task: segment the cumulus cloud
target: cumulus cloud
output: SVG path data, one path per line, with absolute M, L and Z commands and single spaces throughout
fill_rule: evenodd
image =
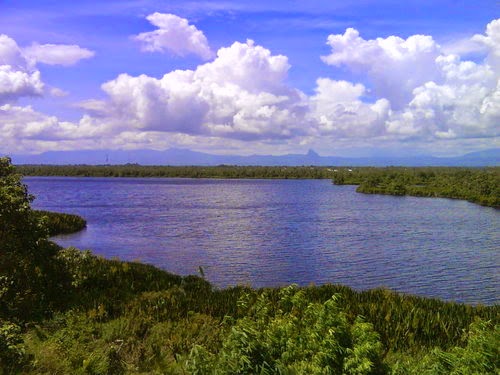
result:
M 326 64 L 338 67 L 343 66 L 358 74 L 366 75 L 372 86 L 375 95 L 387 98 L 394 108 L 400 108 L 406 104 L 410 98 L 413 89 L 430 80 L 435 80 L 440 74 L 434 62 L 439 55 L 439 47 L 431 36 L 415 35 L 405 39 L 395 36 L 370 40 L 364 40 L 356 29 L 350 28 L 340 35 L 330 35 L 326 43 L 332 47 L 331 55 L 323 56 L 322 59 Z
M 106 131 L 106 127 L 101 127 L 97 120 L 85 115 L 77 122 L 62 121 L 55 116 L 46 115 L 35 110 L 30 106 L 21 106 L 10 104 L 0 105 L 0 152 L 10 153 L 40 152 L 54 149 L 61 150 L 88 148 L 103 148 L 112 143 L 114 136 Z
M 142 43 L 142 50 L 150 52 L 163 52 L 167 51 L 175 55 L 182 56 L 189 54 L 197 55 L 203 59 L 207 60 L 213 57 L 213 53 L 204 34 L 194 26 L 189 24 L 188 20 L 172 14 L 164 14 L 156 12 L 146 17 L 151 24 L 159 28 L 154 31 L 141 33 L 133 38 Z
M 333 51 L 322 59 L 334 69 L 343 68 L 353 72 L 357 82 L 318 77 L 313 95 L 307 96 L 287 83 L 290 66 L 287 56 L 277 55 L 250 40 L 245 43 L 236 42 L 228 47 L 219 49 L 214 60 L 200 65 L 196 69 L 170 71 L 161 78 L 123 74 L 101 85 L 106 99 L 89 99 L 78 104 L 87 113 L 77 122 L 67 122 L 36 112 L 30 107 L 19 107 L 1 100 L 41 92 L 43 87 L 36 70 L 24 56 L 21 49 L 9 38 L 0 38 L 0 142 L 4 144 L 10 139 L 23 139 L 12 147 L 48 147 L 57 142 L 63 147 L 96 148 L 100 146 L 122 148 L 160 148 L 175 144 L 215 147 L 250 145 L 266 149 L 286 151 L 287 145 L 303 146 L 317 144 L 334 144 L 338 142 L 371 142 L 436 144 L 444 150 L 453 145 L 494 145 L 500 121 L 500 74 L 498 62 L 498 39 L 500 35 L 500 20 L 489 23 L 484 34 L 470 38 L 483 54 L 473 61 L 444 49 L 429 36 L 415 35 L 405 39 L 395 36 L 366 40 L 354 28 L 327 38 Z
M 24 141 L 32 139 L 43 140 L 54 137 L 59 139 L 61 134 L 64 130 L 65 124 L 61 123 L 53 116 L 49 116 L 43 115 L 35 111 L 29 106 L 24 107 L 7 104 L 0 106 L 0 144 L 7 145 L 11 142 L 11 147 L 16 147 L 16 143 L 10 141 L 18 139 Z
M 42 45 L 34 44 L 30 47 L 24 48 L 19 47 L 15 40 L 6 35 L 0 34 L 0 105 L 7 102 L 12 102 L 22 97 L 33 96 L 39 96 L 43 94 L 46 87 L 41 79 L 41 75 L 35 64 L 39 62 L 49 64 L 71 65 L 83 58 L 88 58 L 93 56 L 93 52 L 75 45 L 56 45 L 50 44 Z M 61 96 L 65 94 L 62 90 L 52 87 L 47 91 L 54 96 Z
M 73 65 L 83 59 L 87 59 L 92 57 L 96 54 L 88 49 L 80 47 L 77 45 L 51 44 L 39 44 L 35 43 L 30 46 L 23 49 L 23 53 L 27 58 L 31 59 L 36 63 L 41 63 L 51 65 L 59 65 L 68 66 Z
M 220 49 L 215 60 L 200 66 L 195 70 L 173 71 L 158 79 L 143 75 L 134 77 L 124 74 L 101 86 L 109 97 L 109 105 L 100 106 L 113 109 L 112 116 L 122 119 L 121 124 L 127 124 L 135 129 L 205 135 L 247 139 L 278 138 L 289 138 L 297 133 L 305 111 L 303 94 L 296 90 L 287 86 L 285 82 L 289 66 L 287 58 L 281 55 L 273 56 L 270 51 L 249 40 L 245 43 L 236 42 L 229 47 Z M 95 109 L 98 105 L 93 101 L 92 105 Z
M 9 65 L 0 65 L 0 103 L 5 101 L 14 100 L 23 96 L 34 96 L 39 95 L 42 93 L 44 85 L 40 79 L 40 72 L 36 71 L 30 72 L 15 70 Z
M 28 63 L 22 53 L 21 49 L 13 39 L 4 34 L 0 34 L 0 66 L 9 66 L 13 69 L 18 70 L 24 70 L 28 68 Z
M 316 94 L 311 97 L 311 110 L 310 114 L 315 120 L 320 135 L 333 135 L 344 138 L 360 137 L 364 138 L 382 135 L 385 130 L 384 124 L 389 115 L 390 105 L 387 99 L 380 99 L 371 104 L 363 102 L 361 98 L 367 91 L 364 85 L 360 84 L 355 84 L 345 81 L 336 81 L 325 78 L 321 78 L 317 80 Z
M 448 54 L 429 36 L 415 35 L 405 39 L 394 36 L 369 40 L 364 40 L 356 29 L 347 29 L 344 34 L 330 35 L 327 42 L 332 48 L 331 54 L 323 57 L 323 61 L 329 65 L 346 68 L 366 80 L 370 90 L 362 86 L 322 81 L 318 81 L 317 93 L 313 98 L 315 116 L 319 121 L 319 129 L 337 131 L 342 128 L 358 137 L 360 127 L 366 129 L 364 134 L 407 139 L 420 139 L 424 140 L 484 137 L 498 136 L 499 81 L 500 19 L 488 23 L 485 35 L 475 35 L 471 39 L 485 54 L 483 62 L 464 61 L 458 54 Z M 340 102 L 335 91 L 349 89 L 344 95 L 351 100 Z M 365 95 L 377 101 L 370 105 L 354 97 Z M 325 94 L 329 90 L 335 93 Z
M 487 61 L 496 71 L 498 74 L 500 70 L 500 19 L 496 19 L 498 20 L 494 20 L 487 25 L 485 35 L 475 35 L 471 40 L 482 45 L 488 48 L 489 50 Z
M 55 116 L 46 115 L 35 110 L 30 106 L 19 106 L 11 104 L 5 104 L 0 106 L 0 130 L 1 138 L 6 140 L 11 139 L 17 139 L 56 140 L 63 140 L 92 138 L 105 135 L 105 129 L 98 126 L 96 120 L 88 116 L 83 116 L 80 121 L 76 123 L 67 121 L 61 121 Z M 5 144 L 1 141 L 0 144 Z
M 14 40 L 5 35 L 0 35 L 0 104 L 4 103 L 8 101 L 12 101 L 24 96 L 32 96 L 41 95 L 43 91 L 44 85 L 40 77 L 40 72 L 23 56 L 22 51 Z

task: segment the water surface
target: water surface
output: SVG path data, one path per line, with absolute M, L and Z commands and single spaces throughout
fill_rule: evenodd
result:
M 76 234 L 54 237 L 60 245 L 89 249 L 99 255 L 149 263 L 178 274 L 196 274 L 202 265 L 207 279 L 220 288 L 241 283 L 257 287 L 286 285 L 291 283 L 307 284 L 341 283 L 357 289 L 384 287 L 403 292 L 469 303 L 493 304 L 499 302 L 500 271 L 499 238 L 500 218 L 499 211 L 456 200 L 357 194 L 354 186 L 335 186 L 328 180 L 251 180 L 31 177 L 24 180 L 37 198 L 32 206 L 36 208 L 82 215 L 88 222 L 87 229 Z

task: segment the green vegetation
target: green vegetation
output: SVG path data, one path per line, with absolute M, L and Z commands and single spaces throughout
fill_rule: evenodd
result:
M 359 185 L 356 192 L 373 194 L 408 195 L 423 197 L 440 197 L 466 200 L 485 206 L 500 207 L 500 167 L 482 168 L 415 168 L 390 167 L 386 168 L 368 168 L 338 169 L 334 174 L 333 180 L 336 185 Z
M 86 227 L 86 221 L 81 217 L 77 215 L 37 210 L 38 211 L 34 211 L 34 215 L 39 215 L 45 222 L 45 224 L 48 229 L 49 236 L 53 236 L 59 234 L 68 234 L 80 231 Z
M 4 318 L 22 321 L 34 318 L 40 318 L 50 315 L 51 311 L 58 308 L 59 296 L 65 295 L 67 278 L 64 264 L 57 259 L 58 247 L 47 239 L 49 233 L 40 216 L 33 213 L 29 205 L 33 198 L 28 193 L 26 187 L 21 182 L 20 176 L 14 173 L 14 169 L 10 164 L 9 159 L 0 158 L 0 249 L 2 253 L 0 257 L 0 319 Z
M 142 166 L 135 164 L 128 164 L 126 165 L 100 165 L 96 166 L 88 165 L 23 165 L 17 166 L 18 172 L 26 176 L 63 176 L 86 177 L 150 177 L 193 178 L 224 178 L 261 179 L 331 179 L 333 170 L 326 167 L 315 167 L 311 166 L 291 167 L 237 166 L 231 166 L 227 165 L 203 167 L 201 166 Z
M 399 294 L 384 289 L 360 292 L 338 285 L 311 286 L 306 288 L 291 287 L 256 290 L 244 286 L 217 290 L 202 278 L 194 276 L 176 276 L 147 265 L 105 259 L 72 248 L 63 249 L 48 241 L 47 219 L 30 209 L 31 197 L 7 158 L 0 160 L 0 329 L 0 374 L 355 374 L 499 374 L 500 306 L 470 306 Z
M 167 177 L 190 178 L 231 178 L 254 179 L 333 179 L 334 183 L 340 185 L 359 185 L 357 191 L 361 193 L 399 195 L 408 195 L 424 197 L 440 197 L 466 200 L 486 206 L 500 207 L 500 167 L 476 168 L 436 167 L 421 167 L 415 168 L 395 167 L 379 168 L 365 167 L 349 168 L 304 166 L 295 167 L 231 166 L 224 165 L 213 167 L 187 166 L 142 166 L 134 164 L 126 165 L 103 165 L 99 166 L 81 165 L 23 165 L 17 167 L 18 172 L 27 176 L 62 176 L 85 177 Z

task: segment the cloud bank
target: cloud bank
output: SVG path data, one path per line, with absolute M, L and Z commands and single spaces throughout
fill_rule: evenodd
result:
M 196 54 L 204 59 L 215 58 L 191 70 L 174 70 L 159 78 L 144 75 L 134 76 L 124 73 L 101 85 L 106 99 L 89 99 L 79 104 L 85 114 L 78 122 L 65 122 L 16 104 L 15 100 L 23 96 L 42 95 L 44 91 L 39 72 L 30 60 L 10 37 L 0 36 L 0 140 L 2 145 L 12 143 L 11 150 L 43 150 L 49 147 L 72 147 L 97 148 L 101 145 L 126 148 L 162 148 L 171 144 L 238 147 L 243 144 L 264 145 L 276 150 L 285 145 L 332 144 L 339 140 L 362 141 L 380 144 L 387 142 L 420 142 L 433 145 L 445 142 L 497 142 L 500 119 L 500 19 L 487 24 L 485 33 L 472 36 L 470 40 L 482 54 L 480 59 L 470 61 L 457 54 L 450 53 L 430 36 L 414 35 L 405 39 L 395 36 L 365 40 L 356 29 L 348 28 L 344 33 L 328 35 L 327 42 L 332 51 L 321 59 L 333 69 L 349 70 L 355 78 L 352 82 L 321 77 L 317 79 L 313 95 L 308 96 L 288 83 L 288 73 L 291 66 L 286 56 L 273 54 L 270 50 L 250 40 L 220 48 L 214 58 L 202 32 L 180 17 L 155 13 L 147 19 L 159 29 L 136 37 L 147 51 L 167 51 L 176 55 Z M 79 47 L 63 59 L 54 52 L 52 63 L 64 64 L 74 60 L 83 49 Z
M 195 70 L 173 71 L 158 79 L 143 75 L 136 77 L 123 74 L 113 80 L 103 84 L 102 88 L 109 96 L 104 116 L 114 119 L 119 118 L 121 126 L 144 131 L 179 132 L 191 135 L 204 135 L 243 139 L 288 138 L 297 134 L 300 120 L 304 111 L 301 93 L 285 84 L 289 66 L 286 56 L 273 56 L 270 51 L 249 40 L 245 43 L 236 42 L 229 47 L 220 49 L 215 60 L 200 66 Z

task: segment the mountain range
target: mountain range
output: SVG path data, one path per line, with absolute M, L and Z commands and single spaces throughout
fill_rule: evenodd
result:
M 251 155 L 247 156 L 229 155 L 220 155 L 198 152 L 185 149 L 172 148 L 163 151 L 147 150 L 94 150 L 72 151 L 51 151 L 33 155 L 10 155 L 14 164 L 83 164 L 92 165 L 115 164 L 166 165 L 178 166 L 183 165 L 189 165 L 210 166 L 223 164 L 227 165 L 298 166 L 302 165 L 321 166 L 455 166 L 500 166 L 500 148 L 470 153 L 456 157 L 438 157 L 426 155 L 412 156 L 381 156 L 359 157 L 321 156 L 311 149 L 305 154 L 265 155 Z

